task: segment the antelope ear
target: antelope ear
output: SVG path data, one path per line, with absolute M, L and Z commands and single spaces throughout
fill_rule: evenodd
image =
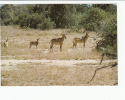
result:
M 88 34 L 88 31 L 86 31 L 86 34 Z
M 62 34 L 63 37 L 65 34 Z
M 83 33 L 87 32 L 85 31 L 87 30 L 83 30 Z

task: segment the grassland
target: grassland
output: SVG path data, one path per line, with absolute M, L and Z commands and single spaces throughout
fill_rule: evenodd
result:
M 29 63 L 25 64 L 19 64 L 15 65 L 11 64 L 9 66 L 3 65 L 2 66 L 2 86 L 84 86 L 107 85 L 114 85 L 114 83 L 117 83 L 117 67 L 111 68 L 110 67 L 99 71 L 97 71 L 97 73 L 95 77 L 91 83 L 87 84 L 87 83 L 92 77 L 97 66 L 98 67 L 100 66 L 96 65 L 86 64 L 75 65 L 74 67 L 68 66 L 64 66 L 58 65 L 60 66 L 54 65 L 49 65 L 41 63 Z
M 95 77 L 91 83 L 87 84 L 87 82 L 92 78 L 95 69 L 101 67 L 112 64 L 113 62 L 109 58 L 105 57 L 104 60 L 110 60 L 106 63 L 102 62 L 102 65 L 99 65 L 99 63 L 78 63 L 74 65 L 70 65 L 66 64 L 68 66 L 63 65 L 69 61 L 76 61 L 95 60 L 100 61 L 102 52 L 100 52 L 95 49 L 96 43 L 94 39 L 98 40 L 97 35 L 94 31 L 89 33 L 89 37 L 85 47 L 84 49 L 83 44 L 79 44 L 78 43 L 77 48 L 73 49 L 72 45 L 72 39 L 76 37 L 80 37 L 85 35 L 85 33 L 81 33 L 71 32 L 67 30 L 63 29 L 43 30 L 26 29 L 22 29 L 17 26 L 1 26 L 1 85 L 4 86 L 47 86 L 54 85 L 72 86 L 76 86 L 105 85 L 113 85 L 118 82 L 117 73 L 117 66 L 112 68 L 109 67 L 98 71 Z M 54 52 L 50 51 L 50 47 L 49 43 L 51 39 L 61 37 L 61 34 L 65 33 L 67 32 L 66 38 L 64 41 L 62 49 L 62 52 L 60 52 L 59 45 L 55 46 L 54 44 Z M 30 41 L 34 41 L 38 38 L 40 38 L 40 40 L 37 49 L 34 45 L 29 50 L 29 45 Z M 9 46 L 6 50 L 3 45 L 4 41 L 8 36 L 9 42 Z M 31 60 L 31 62 L 22 63 L 12 63 L 11 60 L 15 60 L 24 61 Z M 49 60 L 51 61 L 48 63 L 52 63 L 53 64 L 49 64 L 45 62 L 32 62 L 34 60 L 42 60 L 40 61 L 44 60 L 42 59 Z M 59 63 L 55 65 L 51 62 L 54 60 L 63 61 L 65 60 L 64 64 Z M 9 64 L 5 63 L 4 60 L 7 61 L 9 60 Z
M 83 44 L 78 44 L 77 49 L 73 49 L 73 44 L 72 42 L 74 37 L 80 37 L 85 35 L 85 33 L 79 33 L 71 32 L 66 34 L 67 39 L 65 39 L 63 44 L 62 51 L 63 52 L 60 52 L 59 45 L 54 45 L 54 52 L 50 52 L 50 45 L 49 43 L 51 39 L 61 37 L 61 34 L 65 33 L 67 31 L 62 29 L 48 30 L 41 30 L 25 29 L 21 29 L 17 26 L 13 27 L 14 26 L 2 26 L 1 29 L 1 59 L 18 59 L 22 60 L 31 59 L 61 59 L 59 60 L 65 59 L 69 60 L 70 59 L 81 59 L 79 60 L 88 59 L 100 59 L 100 53 L 95 50 L 95 40 L 94 42 L 93 38 L 89 38 L 86 44 L 86 46 L 87 47 L 83 48 Z M 38 47 L 37 50 L 35 46 L 32 46 L 31 49 L 29 49 L 29 45 L 30 41 L 36 41 L 37 38 L 40 38 Z M 7 37 L 8 37 L 9 41 L 9 45 L 8 49 L 5 49 L 3 45 L 4 42 Z M 92 37 L 96 37 L 96 35 L 94 32 L 90 32 L 89 36 Z

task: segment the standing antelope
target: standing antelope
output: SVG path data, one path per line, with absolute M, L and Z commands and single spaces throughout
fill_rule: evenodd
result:
M 83 47 L 84 46 L 85 48 L 85 44 L 89 36 L 88 33 L 90 32 L 86 32 L 86 34 L 83 38 L 83 35 L 82 38 L 74 38 L 73 41 L 73 48 L 75 46 L 76 48 L 77 44 L 78 43 L 84 43 Z
M 53 45 L 55 44 L 56 45 L 60 45 L 60 51 L 62 51 L 62 45 L 65 38 L 66 40 L 66 36 L 63 34 L 61 38 L 53 39 L 50 41 L 50 51 L 52 49 L 53 52 Z
M 38 42 L 40 38 L 38 38 L 37 41 L 31 41 L 30 44 L 29 48 L 31 48 L 32 45 L 36 45 L 36 49 L 37 47 L 37 46 L 39 42 Z
M 8 48 L 8 36 L 7 39 L 4 44 L 4 47 L 7 48 Z

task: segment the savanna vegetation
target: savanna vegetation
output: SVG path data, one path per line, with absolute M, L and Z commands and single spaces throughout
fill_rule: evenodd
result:
M 118 85 L 117 68 L 117 5 L 113 4 L 60 4 L 28 4 L 20 5 L 18 4 L 14 5 L 8 4 L 0 6 L 1 37 L 1 85 L 4 86 L 12 85 L 25 86 L 30 85 L 34 86 L 43 85 L 89 85 Z M 60 49 L 59 45 L 53 45 L 53 51 L 50 50 L 50 44 L 49 44 L 52 39 L 56 39 L 61 37 L 61 35 L 67 33 L 62 46 L 62 50 L 58 50 Z M 88 39 L 84 48 L 84 44 L 78 44 L 76 48 L 73 48 L 73 38 L 83 39 L 80 37 L 84 37 L 88 31 Z M 102 56 L 106 54 L 108 56 Z M 37 43 L 37 48 L 35 47 Z M 112 57 L 113 59 L 109 58 Z
M 8 5 L 6 4 L 0 7 L 1 15 L 1 25 L 18 25 L 22 28 L 30 28 L 44 30 L 61 28 L 65 29 L 63 28 L 71 29 L 71 31 L 76 31 L 78 32 L 83 29 L 85 30 L 94 31 L 100 34 L 97 34 L 103 38 L 102 40 L 97 42 L 97 43 L 97 49 L 100 49 L 98 47 L 103 47 L 107 49 L 108 53 L 112 54 L 117 56 L 117 6 L 113 4 L 94 4 L 90 5 L 86 4 L 45 4 L 19 5 Z

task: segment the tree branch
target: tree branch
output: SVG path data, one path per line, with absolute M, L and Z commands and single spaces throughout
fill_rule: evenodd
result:
M 93 76 L 89 82 L 86 82 L 89 84 L 94 78 L 97 71 L 103 69 L 103 68 L 107 68 L 107 67 L 111 66 L 111 68 L 116 66 L 117 65 L 117 61 L 115 64 L 106 66 L 99 68 L 96 69 Z
M 102 57 L 100 62 L 100 66 L 102 62 L 104 57 L 104 53 L 103 52 Z

